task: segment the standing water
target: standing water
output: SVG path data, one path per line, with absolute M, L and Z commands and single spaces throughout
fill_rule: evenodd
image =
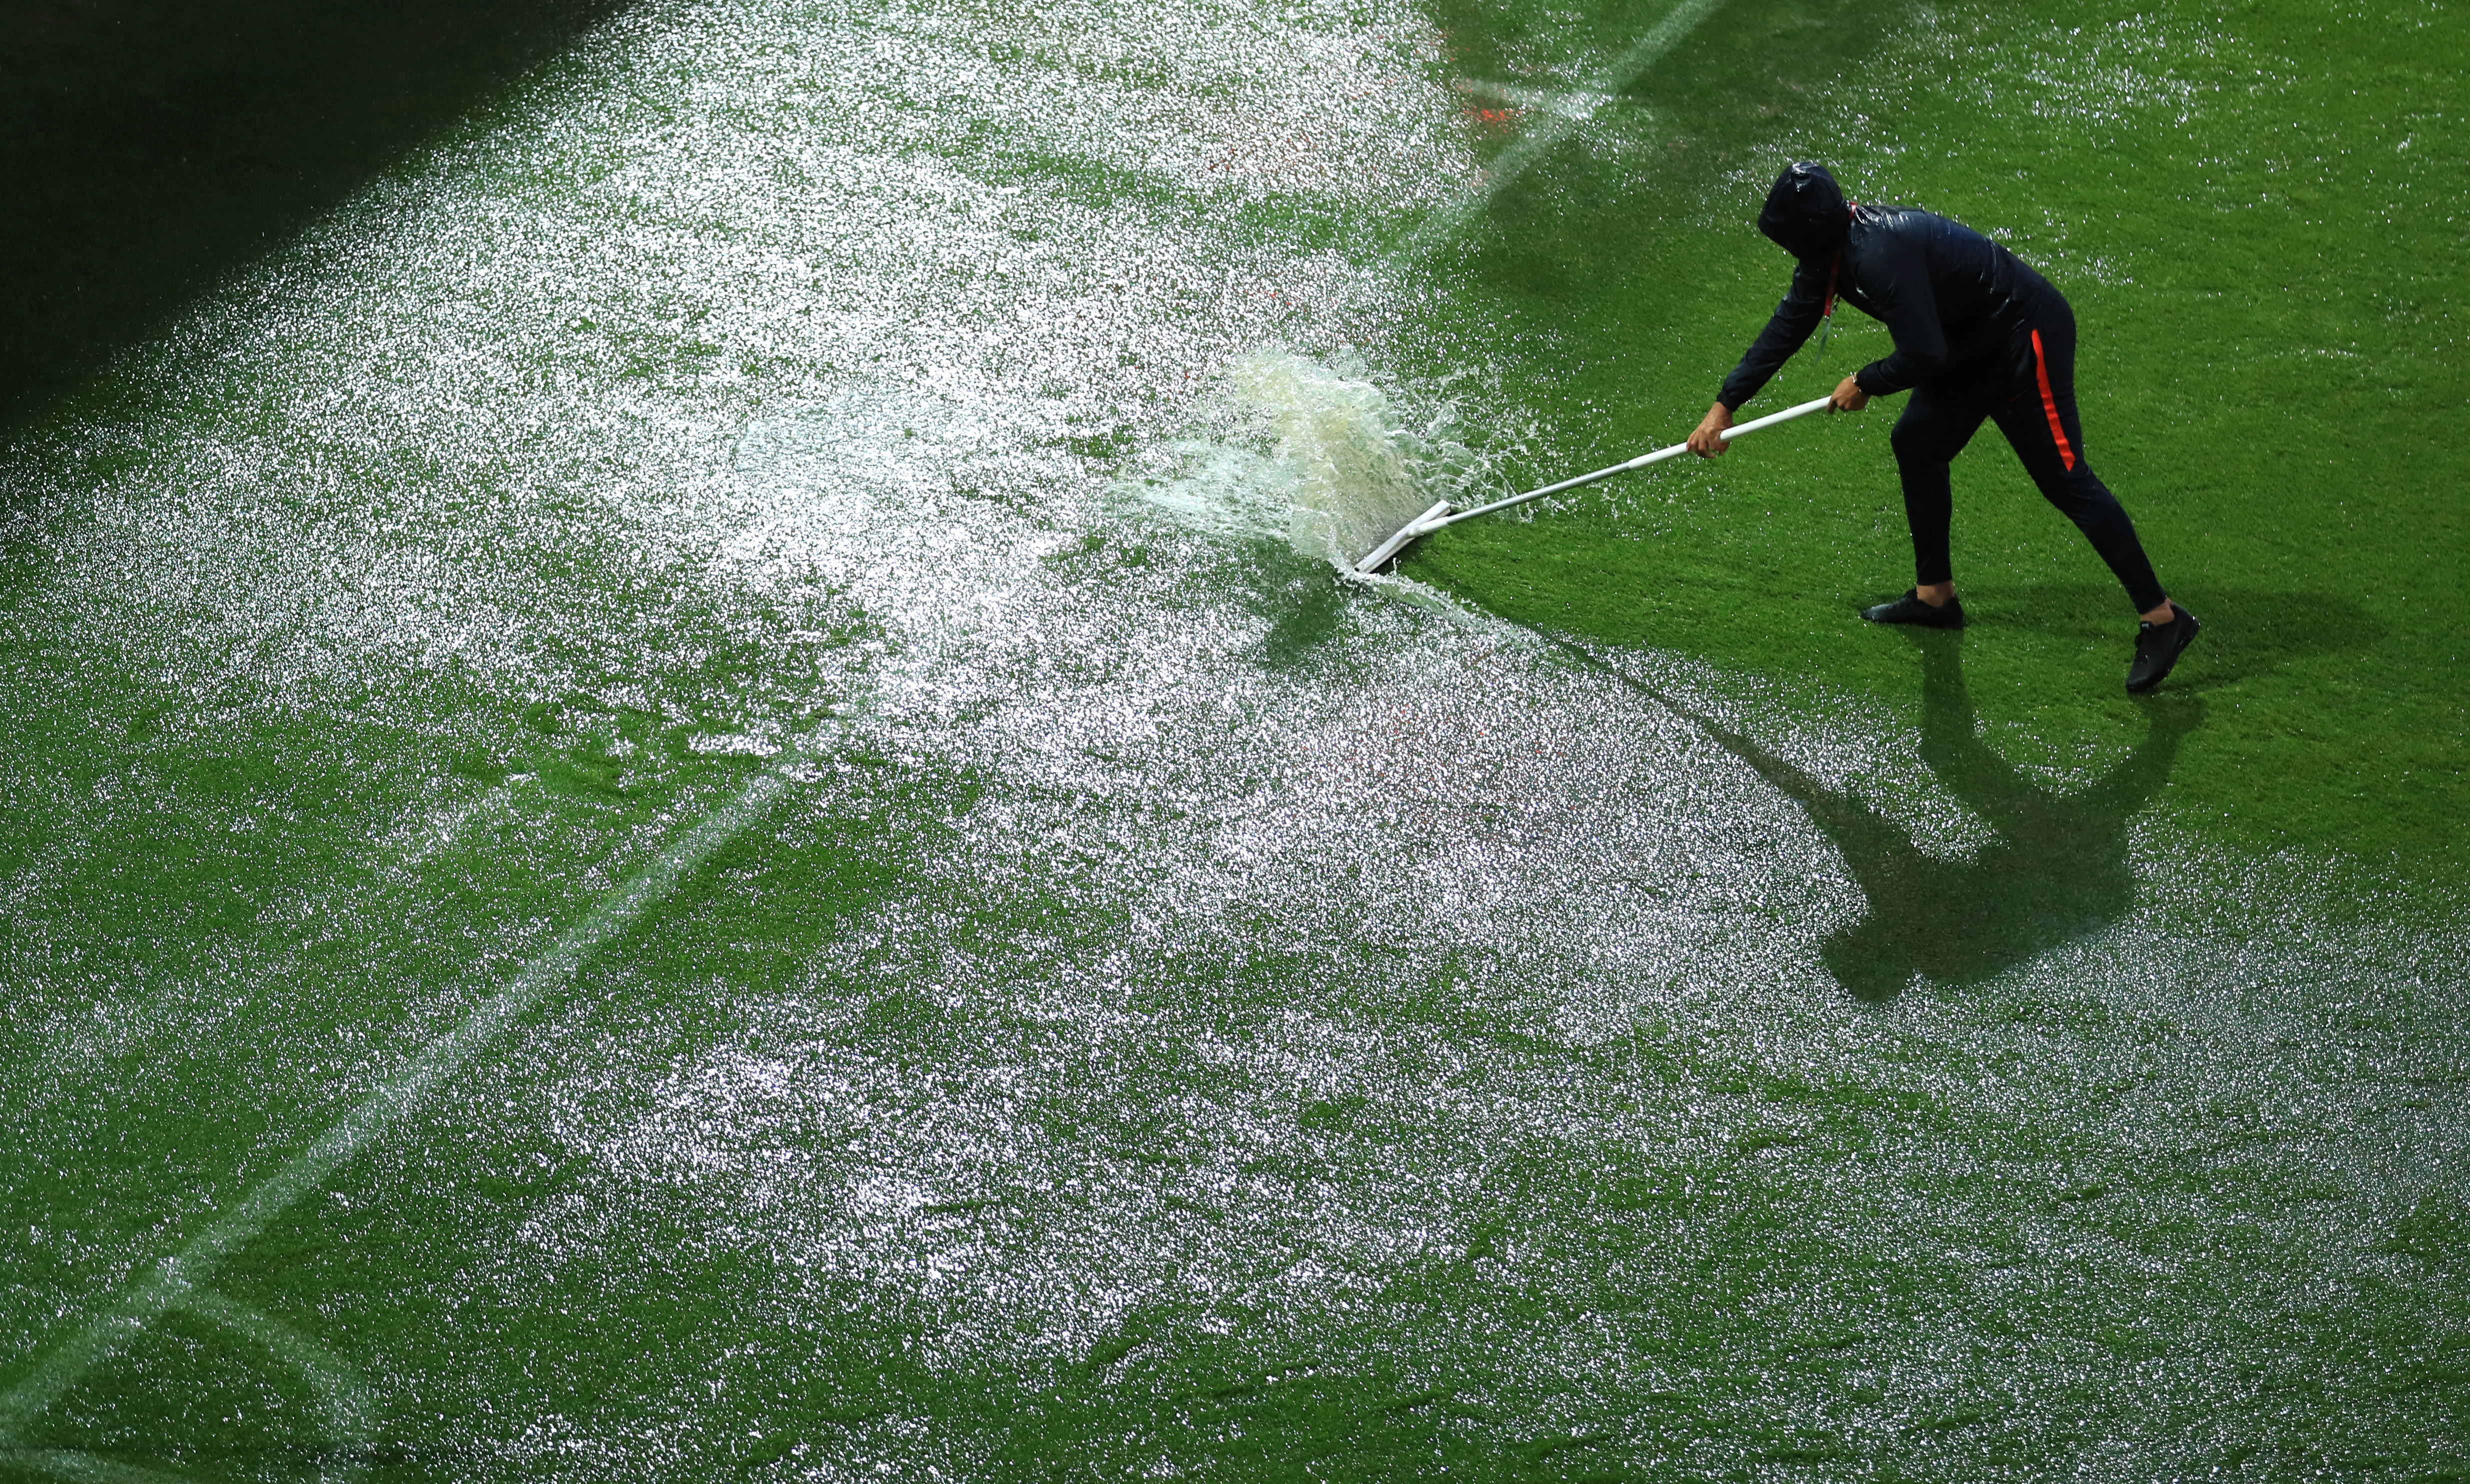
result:
M 11 715 L 56 718 L 19 741 L 5 1100 L 12 1282 L 0 1296 L 0 1438 L 11 1469 L 50 1477 L 656 1478 L 1477 1472 L 1735 1473 L 1882 1450 L 1903 1472 L 1968 1479 L 2027 1454 L 2102 1477 L 2183 1472 L 2220 1427 L 2273 1426 L 2242 1356 L 2400 1260 L 2362 1235 L 2453 1219 L 2422 1170 L 2370 1107 L 2437 1061 L 2395 1022 L 2312 1041 L 2361 985 L 2448 973 L 2461 945 L 2324 924 L 2299 870 L 2194 854 L 2133 813 L 2032 823 L 2142 890 L 2082 906 L 2060 932 L 1989 922 L 1966 968 L 1892 957 L 1927 895 L 1896 887 L 1997 855 L 2006 828 L 1875 707 L 1788 714 L 1754 684 L 1671 654 L 1604 651 L 1335 582 L 1330 571 L 1441 495 L 1496 484 L 1515 443 L 1370 370 L 1413 306 L 1383 245 L 1479 198 L 1438 23 L 1405 3 L 1326 13 L 1203 2 L 1041 11 L 735 3 L 641 7 L 224 289 L 5 453 L 17 530 Z M 2187 1148 L 2265 1108 L 2295 1143 L 2208 1178 L 2148 1180 L 2149 1149 Z M 1934 735 L 1974 735 L 1958 674 L 1941 667 Z M 2420 1425 L 2400 1392 L 2364 1403 L 2398 1432 Z

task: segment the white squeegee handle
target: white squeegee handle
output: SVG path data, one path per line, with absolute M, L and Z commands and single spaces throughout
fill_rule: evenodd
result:
M 1672 459 L 1689 451 L 1686 442 L 1645 453 L 1625 462 L 1430 522 L 1421 527 L 1425 533 L 1465 521 Z M 1726 442 L 1744 434 L 1822 410 L 1829 406 L 1831 398 L 1820 398 L 1724 429 L 1719 436 Z
M 1371 572 L 1411 541 L 1452 524 L 1497 512 L 1672 459 L 1689 451 L 1686 441 L 1612 466 L 1454 514 L 1446 504 L 1437 505 L 1412 522 L 1356 565 L 1359 571 Z M 1819 411 L 1830 406 L 1831 398 L 1819 398 L 1724 429 L 1720 436 L 1726 440 Z

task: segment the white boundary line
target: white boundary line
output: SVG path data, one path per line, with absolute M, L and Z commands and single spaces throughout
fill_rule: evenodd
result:
M 589 954 L 620 934 L 666 896 L 694 870 L 754 823 L 837 729 L 812 736 L 596 903 L 549 947 L 452 1030 L 432 1040 L 330 1129 L 122 1292 L 98 1315 L 41 1357 L 25 1377 L 0 1397 L 0 1448 L 11 1444 L 88 1373 L 121 1352 L 171 1309 L 214 1303 L 201 1293 L 222 1263 L 424 1102 L 578 967 Z
M 1592 104 L 1581 109 L 1550 112 L 1544 121 L 1526 131 L 1485 169 L 1483 182 L 1456 200 L 1433 211 L 1409 236 L 1393 256 L 1406 259 L 1420 256 L 1454 235 L 1512 182 L 1588 122 L 1596 108 Z M 1681 0 L 1665 17 L 1596 75 L 1565 96 L 1576 99 L 1603 99 L 1619 94 L 1720 7 L 1722 0 Z

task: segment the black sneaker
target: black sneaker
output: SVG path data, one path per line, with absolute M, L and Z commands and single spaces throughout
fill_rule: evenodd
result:
M 1861 617 L 1872 622 L 1886 624 L 1905 624 L 1946 629 L 1960 629 L 1966 625 L 1959 598 L 1951 594 L 1945 606 L 1932 606 L 1921 598 L 1916 591 L 1909 591 L 1906 594 L 1893 601 L 1861 610 Z
M 2125 688 L 2132 694 L 2152 690 L 2169 674 L 2182 652 L 2201 631 L 2201 624 L 2193 614 L 2174 604 L 2174 617 L 2162 625 L 2144 621 L 2139 627 L 2134 658 L 2130 666 Z

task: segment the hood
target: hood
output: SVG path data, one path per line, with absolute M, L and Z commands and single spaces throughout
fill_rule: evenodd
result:
M 1757 222 L 1759 231 L 1797 258 L 1807 260 L 1830 254 L 1843 241 L 1849 229 L 1849 208 L 1843 193 L 1825 166 L 1802 161 L 1788 167 L 1771 189 Z

